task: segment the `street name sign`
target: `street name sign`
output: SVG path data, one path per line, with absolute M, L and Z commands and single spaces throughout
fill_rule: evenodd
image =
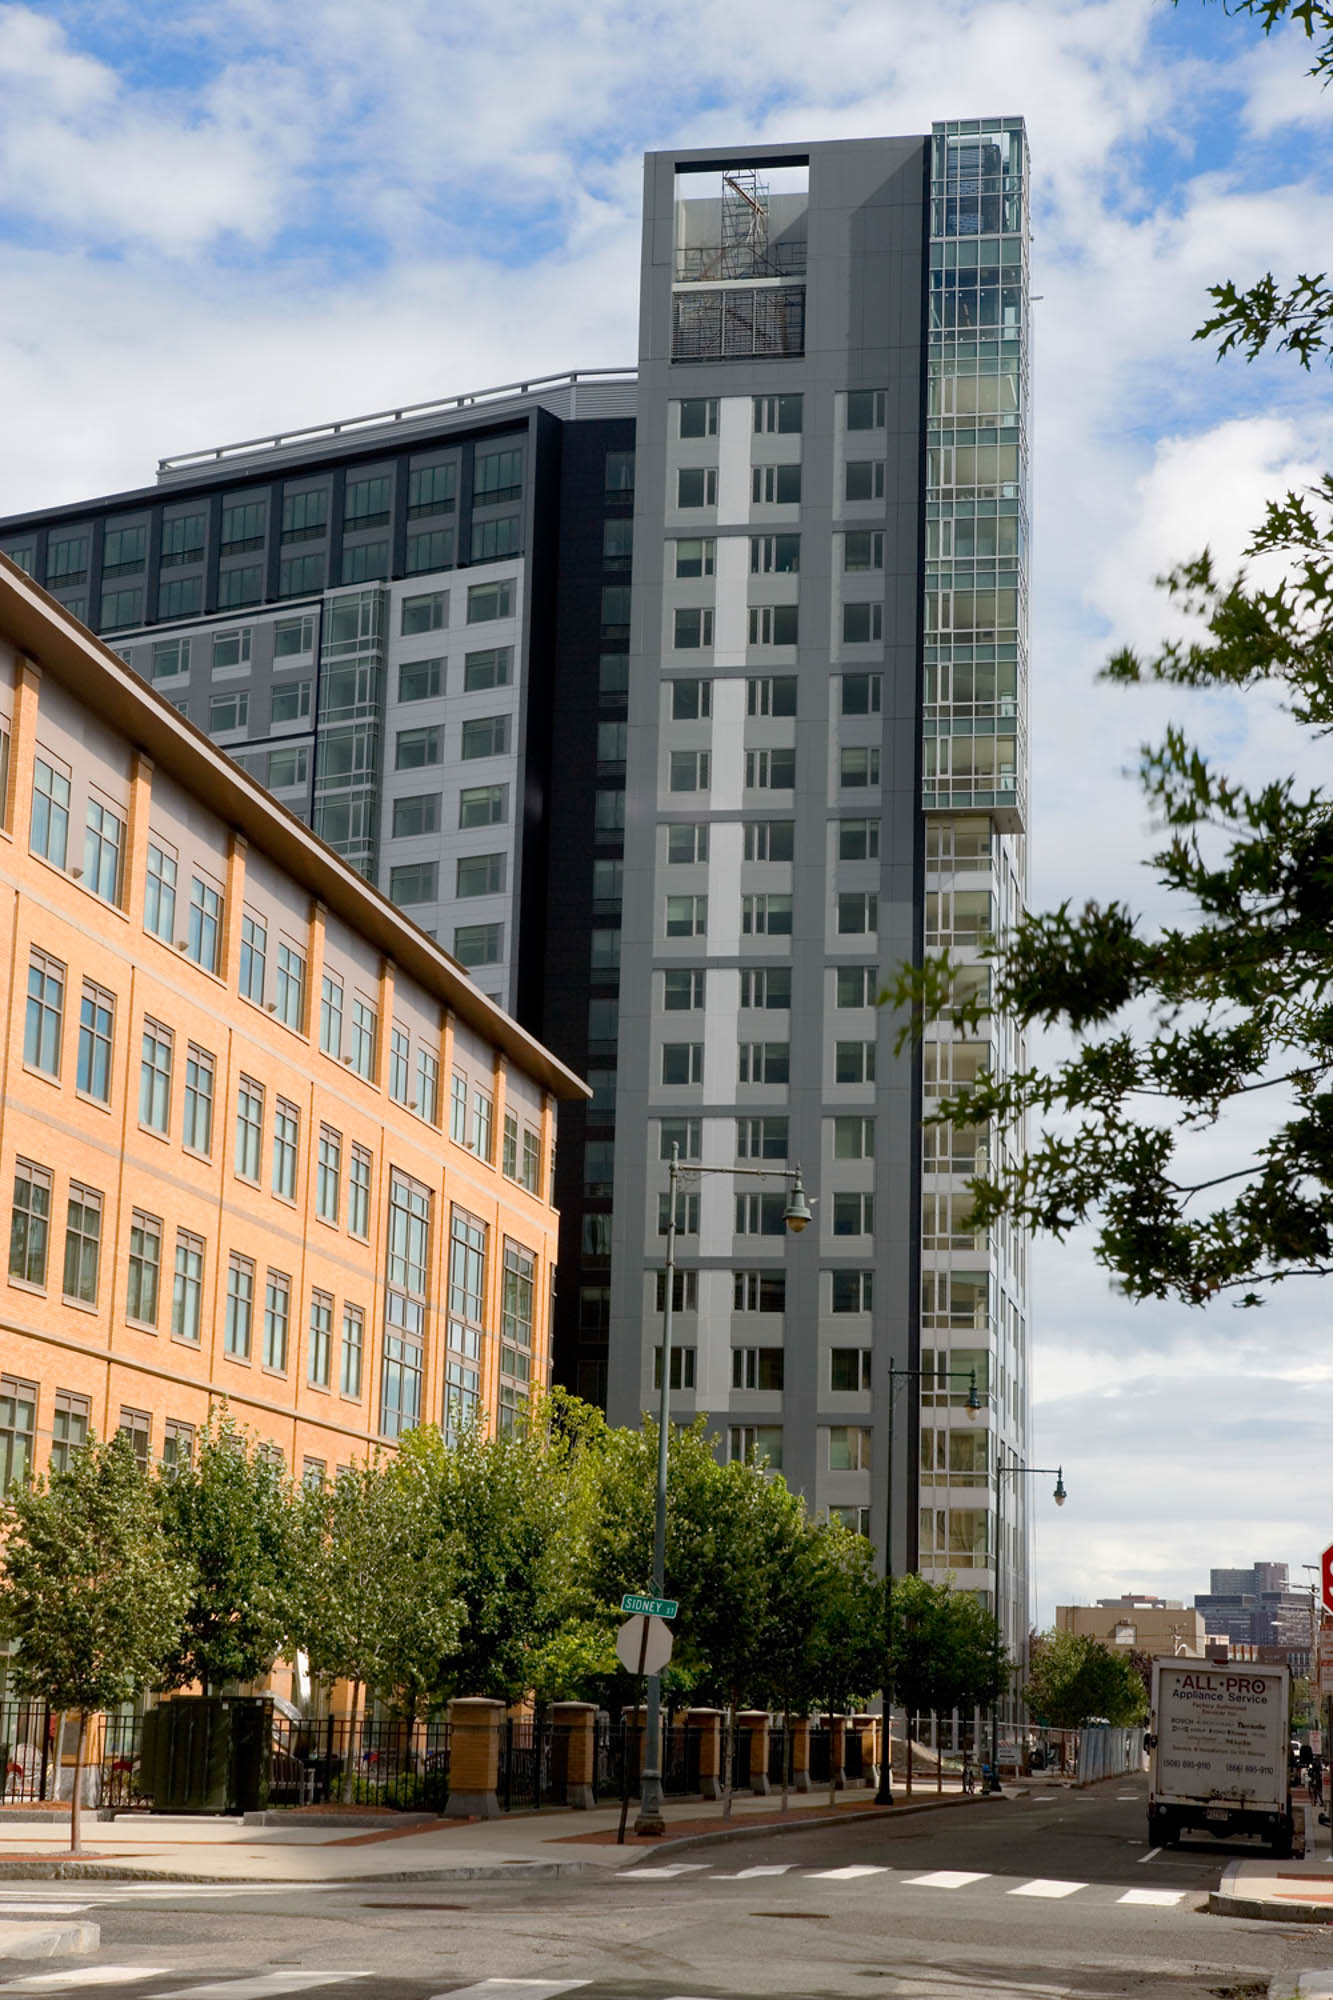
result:
M 673 1648 L 673 1634 L 660 1617 L 637 1614 L 628 1618 L 618 1631 L 615 1646 L 618 1658 L 627 1671 L 633 1674 L 655 1675 L 660 1673 L 670 1661 Z
M 637 1614 L 669 1620 L 674 1618 L 678 1611 L 678 1601 L 633 1593 L 625 1593 L 622 1598 L 621 1609 L 623 1613 L 632 1615 Z
M 1320 1563 L 1321 1591 L 1322 1602 L 1326 1611 L 1333 1615 L 1333 1543 L 1323 1550 Z

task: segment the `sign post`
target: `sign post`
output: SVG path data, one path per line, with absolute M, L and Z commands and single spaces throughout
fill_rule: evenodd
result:
M 618 1630 L 615 1646 L 620 1663 L 637 1677 L 639 1708 L 643 1707 L 645 1674 L 659 1675 L 671 1659 L 674 1637 L 663 1619 L 676 1614 L 677 1601 L 627 1593 L 622 1600 L 622 1609 L 632 1613 Z M 622 1721 L 622 1791 L 617 1843 L 624 1844 L 629 1798 L 629 1740 Z

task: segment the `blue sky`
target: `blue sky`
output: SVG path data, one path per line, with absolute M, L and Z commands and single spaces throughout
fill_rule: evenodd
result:
M 520 0 L 500 11 L 473 0 L 161 0 L 0 0 L 0 514 L 149 482 L 163 454 L 567 368 L 627 363 L 636 351 L 640 156 L 647 148 L 923 131 L 934 118 L 1022 112 L 1034 158 L 1036 321 L 1032 891 L 1037 902 L 1119 894 L 1155 910 L 1156 886 L 1138 864 L 1152 842 L 1126 768 L 1179 701 L 1097 687 L 1095 671 L 1114 642 L 1152 643 L 1168 622 L 1153 577 L 1206 541 L 1231 561 L 1266 496 L 1333 463 L 1328 377 L 1272 362 L 1248 369 L 1190 341 L 1212 280 L 1316 268 L 1333 237 L 1332 100 L 1304 76 L 1311 51 L 1291 29 L 1269 38 L 1214 5 L 1156 0 L 845 0 L 816 11 L 800 0 L 642 6 L 634 0 Z M 1213 1563 L 1314 1559 L 1333 1512 L 1323 1404 L 1333 1380 L 1319 1287 L 1293 1288 L 1262 1316 L 1128 1307 L 1076 1242 L 1035 1253 L 1038 1460 L 1065 1463 L 1070 1506 L 1042 1516 L 1036 1563 L 1042 1606 L 1136 1587 L 1189 1596 Z M 1315 762 L 1264 701 L 1205 705 L 1186 718 L 1250 772 Z M 1241 1131 L 1200 1142 L 1228 1162 Z

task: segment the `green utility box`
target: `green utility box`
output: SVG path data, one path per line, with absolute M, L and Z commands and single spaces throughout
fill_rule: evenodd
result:
M 268 1801 L 272 1754 L 273 1704 L 267 1697 L 225 1697 L 183 1696 L 170 1699 L 144 1715 L 139 1785 L 158 1813 L 233 1813 L 264 1810 Z

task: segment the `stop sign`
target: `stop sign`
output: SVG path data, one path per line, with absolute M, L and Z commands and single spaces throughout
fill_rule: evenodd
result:
M 1321 1583 L 1321 1594 L 1324 1608 L 1333 1615 L 1333 1543 L 1323 1550 L 1320 1563 Z

